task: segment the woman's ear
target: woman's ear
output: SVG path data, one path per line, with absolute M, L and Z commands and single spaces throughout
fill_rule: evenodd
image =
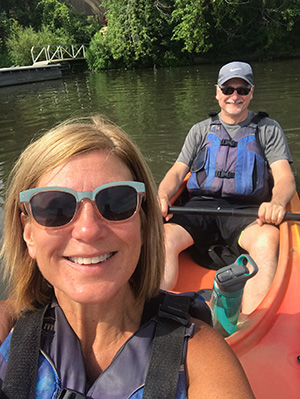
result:
M 31 221 L 29 217 L 22 212 L 20 216 L 22 225 L 23 227 L 23 238 L 27 246 L 28 252 L 31 258 L 35 259 L 36 258 L 36 254 L 34 241 L 33 236 L 33 226 Z
M 20 215 L 20 218 L 23 229 L 24 228 L 26 220 L 28 217 L 28 215 L 22 211 Z

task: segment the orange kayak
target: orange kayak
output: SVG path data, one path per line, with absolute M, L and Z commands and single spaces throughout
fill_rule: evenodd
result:
M 257 399 L 296 399 L 300 398 L 300 223 L 288 221 L 281 224 L 280 229 L 280 248 L 278 266 L 274 280 L 268 293 L 256 310 L 251 313 L 239 327 L 237 332 L 226 339 L 238 357 L 247 375 L 255 395 Z M 181 253 L 180 258 L 179 278 L 174 291 L 181 292 L 212 288 L 215 271 L 206 269 L 193 262 L 188 253 Z M 295 213 L 300 213 L 300 200 L 296 193 L 290 204 L 289 211 Z

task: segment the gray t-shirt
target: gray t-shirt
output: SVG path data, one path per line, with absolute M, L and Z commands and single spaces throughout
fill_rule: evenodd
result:
M 292 158 L 290 153 L 285 135 L 280 125 L 275 120 L 268 118 L 264 118 L 258 123 L 259 131 L 259 141 L 265 156 L 270 166 L 275 161 L 286 159 L 292 164 Z M 203 146 L 209 130 L 211 119 L 209 118 L 196 124 L 191 128 L 186 138 L 183 146 L 177 160 L 184 163 L 190 167 L 191 166 L 199 151 Z M 220 119 L 228 134 L 233 138 L 240 128 L 248 124 L 254 116 L 255 112 L 249 111 L 247 119 L 238 124 L 230 124 L 226 123 Z

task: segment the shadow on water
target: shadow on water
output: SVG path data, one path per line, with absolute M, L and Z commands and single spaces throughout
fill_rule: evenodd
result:
M 218 105 L 215 99 L 215 86 L 219 65 L 200 65 L 188 67 L 139 70 L 135 71 L 125 70 L 94 73 L 85 72 L 66 76 L 61 80 L 50 81 L 4 88 L 0 88 L 0 108 L 1 112 L 0 129 L 0 204 L 3 204 L 3 187 L 13 163 L 21 151 L 34 137 L 56 124 L 70 117 L 85 116 L 95 112 L 104 114 L 124 129 L 140 147 L 158 183 L 177 157 L 186 135 L 191 126 L 201 120 L 206 118 L 209 112 L 218 110 Z M 300 97 L 300 59 L 252 64 L 256 88 L 251 107 L 254 111 L 265 111 L 280 123 L 286 134 L 294 161 L 293 168 L 297 181 L 297 186 L 300 187 L 300 143 L 299 139 L 300 127 L 299 101 Z

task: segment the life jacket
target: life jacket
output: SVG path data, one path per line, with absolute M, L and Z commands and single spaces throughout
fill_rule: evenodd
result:
M 247 126 L 241 127 L 233 139 L 232 139 L 219 119 L 216 115 L 211 117 L 210 129 L 204 144 L 191 167 L 191 176 L 187 184 L 187 188 L 192 196 L 228 197 L 249 203 L 253 203 L 260 204 L 261 202 L 270 200 L 271 196 L 271 180 L 270 170 L 260 145 L 258 137 L 258 122 L 269 114 L 261 112 L 254 116 Z
M 48 399 L 52 398 L 67 399 L 98 399 L 102 398 L 111 399 L 148 399 L 162 397 L 186 399 L 186 378 L 184 368 L 187 340 L 193 335 L 193 326 L 190 322 L 189 314 L 211 324 L 211 316 L 209 308 L 197 293 L 188 293 L 181 295 L 170 294 L 163 291 L 159 295 L 146 303 L 140 328 L 120 349 L 110 365 L 98 378 L 90 388 L 78 391 L 78 380 L 85 379 L 84 364 L 81 370 L 80 365 L 83 360 L 77 338 L 69 326 L 60 307 L 49 307 L 33 312 L 28 312 L 26 316 L 19 319 L 13 331 L 6 339 L 0 348 L 2 359 L 0 363 L 0 384 L 5 374 L 0 397 L 7 399 Z M 67 386 L 62 386 L 61 379 L 54 363 L 44 351 L 40 350 L 41 344 L 41 335 L 54 335 L 53 329 L 58 329 L 58 323 L 61 334 L 54 339 L 64 339 L 64 334 L 67 334 L 67 342 L 61 344 L 67 346 L 66 352 L 67 357 L 71 359 L 66 371 L 70 374 Z M 82 383 L 85 388 L 86 381 Z M 161 390 L 166 394 L 162 396 Z

